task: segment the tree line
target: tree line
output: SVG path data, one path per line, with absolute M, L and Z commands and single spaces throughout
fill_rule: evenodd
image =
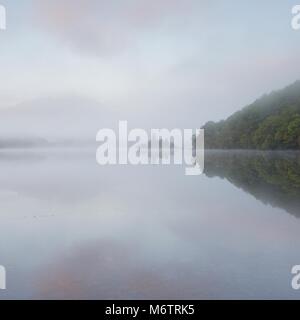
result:
M 216 123 L 211 121 L 202 126 L 205 130 L 205 147 L 209 149 L 244 149 L 275 150 L 300 149 L 300 80 L 284 89 L 265 95 L 240 111 L 236 112 L 227 119 Z

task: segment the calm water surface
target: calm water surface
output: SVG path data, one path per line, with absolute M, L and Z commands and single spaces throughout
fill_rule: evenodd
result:
M 296 153 L 206 152 L 205 175 L 190 177 L 184 176 L 184 168 L 179 166 L 149 166 L 137 167 L 129 166 L 101 167 L 96 164 L 94 151 L 45 151 L 4 151 L 0 153 L 0 264 L 6 266 L 8 290 L 0 292 L 0 298 L 115 299 L 223 299 L 300 298 L 300 293 L 291 288 L 291 267 L 300 263 L 300 155 Z

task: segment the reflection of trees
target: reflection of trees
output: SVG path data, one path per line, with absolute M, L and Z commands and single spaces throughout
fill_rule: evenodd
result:
M 286 152 L 287 153 L 277 152 L 260 152 L 208 151 L 205 155 L 205 174 L 209 177 L 219 176 L 226 179 L 233 184 L 254 196 L 257 199 L 267 204 L 284 209 L 295 216 L 300 217 L 300 153 Z

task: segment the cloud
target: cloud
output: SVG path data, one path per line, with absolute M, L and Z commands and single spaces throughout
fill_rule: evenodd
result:
M 198 2 L 194 0 L 129 0 L 125 1 L 79 0 L 46 0 L 42 1 L 38 0 L 33 0 L 36 20 L 43 29 L 56 35 L 67 44 L 84 52 L 99 55 L 115 53 L 127 47 L 138 39 L 139 35 L 151 27 L 151 30 L 157 27 L 164 21 L 171 19 L 179 15 L 181 16 L 193 11 L 192 9 Z

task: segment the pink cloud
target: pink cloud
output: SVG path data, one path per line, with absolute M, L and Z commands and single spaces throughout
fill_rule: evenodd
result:
M 105 54 L 121 50 L 126 47 L 138 38 L 139 34 L 149 28 L 154 28 L 166 19 L 172 18 L 188 14 L 197 3 L 195 0 L 154 0 L 150 1 L 142 0 L 115 1 L 79 0 L 74 1 L 70 0 L 46 0 L 42 1 L 34 0 L 34 4 L 36 19 L 41 27 L 50 32 L 51 32 L 70 45 L 80 50 L 96 54 Z

